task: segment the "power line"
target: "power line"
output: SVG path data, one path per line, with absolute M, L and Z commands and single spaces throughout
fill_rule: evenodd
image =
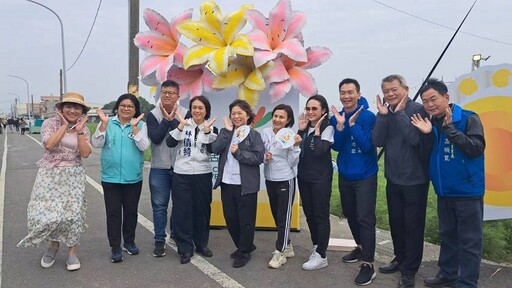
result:
M 69 71 L 77 62 L 81 56 L 87 44 L 93 29 L 95 25 L 96 20 L 102 3 L 102 0 L 100 0 L 99 3 L 93 22 L 88 35 L 84 44 L 79 54 L 76 59 L 73 63 L 66 71 Z
M 426 19 L 397 8 L 381 2 L 376 0 L 370 0 L 372 1 L 386 7 L 396 11 L 407 15 L 423 21 L 431 24 L 445 28 L 451 30 L 457 30 L 453 28 L 427 19 Z M 478 38 L 498 43 L 506 45 L 512 46 L 512 43 L 506 42 L 499 40 L 494 39 L 463 31 L 458 31 L 461 33 L 472 36 Z

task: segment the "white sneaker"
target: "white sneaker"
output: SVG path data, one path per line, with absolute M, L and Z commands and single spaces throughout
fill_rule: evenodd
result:
M 80 269 L 81 265 L 75 253 L 71 253 L 69 254 L 66 262 L 68 271 L 74 271 Z
M 311 255 L 310 255 L 308 260 L 311 260 L 315 254 L 316 252 L 317 254 L 316 250 L 318 246 L 319 245 L 313 245 L 313 246 L 312 250 Z
M 283 255 L 287 258 L 293 257 L 295 256 L 293 247 L 291 243 L 289 244 L 288 244 L 283 252 Z
M 277 250 L 276 249 L 273 253 L 273 256 L 271 260 L 268 264 L 269 267 L 272 268 L 276 269 L 280 267 L 285 263 L 287 262 L 287 260 L 284 254 Z
M 310 257 L 309 261 L 303 264 L 302 267 L 305 270 L 311 271 L 312 270 L 317 270 L 328 266 L 328 263 L 327 258 L 322 258 L 320 254 L 319 254 L 315 251 L 313 255 Z

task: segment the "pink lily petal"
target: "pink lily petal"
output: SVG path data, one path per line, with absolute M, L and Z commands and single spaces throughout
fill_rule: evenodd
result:
M 298 67 L 295 67 L 288 70 L 290 77 L 290 82 L 302 95 L 306 97 L 310 97 L 317 94 L 318 90 L 317 91 L 316 83 L 313 77 L 310 73 L 303 69 Z
M 284 81 L 289 79 L 290 77 L 288 73 L 286 68 L 280 59 L 279 59 L 275 61 L 274 60 L 274 65 L 273 69 L 269 72 L 267 78 L 265 79 L 267 83 L 276 83 Z
M 161 15 L 157 12 L 151 9 L 147 8 L 146 8 L 143 13 L 143 17 L 147 26 L 148 26 L 150 30 L 163 34 L 169 37 L 172 37 L 170 26 L 169 22 Z
M 180 38 L 180 34 L 177 29 L 176 26 L 181 22 L 185 20 L 189 20 L 193 18 L 192 17 L 193 9 L 191 8 L 186 10 L 182 13 L 182 14 L 176 17 L 175 17 L 171 20 L 170 27 L 171 32 L 174 38 L 174 39 L 178 40 Z
M 269 51 L 259 50 L 255 50 L 254 53 L 253 60 L 254 58 L 254 63 L 256 67 L 259 67 L 265 64 L 269 61 L 275 59 L 277 56 L 277 54 L 273 52 Z
M 193 81 L 186 84 L 184 84 L 180 85 L 180 94 L 182 100 L 188 96 L 191 98 L 201 95 L 203 92 L 203 84 L 200 77 Z
M 209 92 L 217 90 L 213 88 L 213 82 L 215 77 L 213 73 L 209 70 L 205 68 L 203 71 L 202 77 L 201 77 L 203 85 L 203 88 L 205 92 Z
M 288 39 L 283 41 L 279 45 L 274 51 L 276 53 L 281 53 L 296 61 L 306 62 L 308 59 L 307 54 L 305 49 L 299 41 L 298 39 L 294 38 L 290 39 Z
M 254 47 L 262 50 L 271 51 L 272 49 L 269 42 L 267 35 L 261 30 L 255 29 L 251 31 L 250 31 L 246 34 L 249 38 L 251 42 Z
M 175 65 L 174 65 L 168 70 L 167 79 L 168 79 L 176 81 L 180 85 L 192 82 L 196 79 L 201 77 L 202 73 L 202 69 L 200 69 L 186 70 Z
M 168 55 L 173 53 L 176 48 L 177 44 L 174 40 L 159 33 L 154 31 L 146 31 L 138 33 L 134 39 L 134 43 L 138 48 L 150 53 L 154 55 Z
M 161 83 L 167 80 L 167 73 L 171 66 L 172 66 L 174 59 L 173 61 L 173 56 L 171 53 L 167 59 L 159 64 L 159 65 L 156 71 L 156 76 L 157 80 Z
M 180 67 L 183 67 L 183 59 L 187 49 L 188 49 L 187 46 L 186 46 L 180 42 L 179 43 L 175 51 L 174 52 L 174 64 L 175 64 Z
M 284 39 L 287 39 L 294 38 L 299 34 L 306 23 L 306 18 L 305 14 L 301 11 L 293 11 L 292 13 L 291 20 L 289 24 L 288 29 L 286 32 L 286 35 Z
M 270 83 L 269 94 L 271 97 L 271 103 L 277 102 L 281 99 L 290 91 L 292 86 L 290 82 L 288 81 L 284 81 L 282 82 L 274 83 Z
M 167 58 L 167 56 L 151 55 L 147 57 L 141 62 L 140 69 L 140 73 L 143 78 L 152 73 L 155 72 L 158 67 L 160 63 L 164 62 Z
M 252 9 L 249 9 L 245 11 L 245 15 L 249 23 L 251 23 L 252 27 L 256 30 L 260 30 L 265 33 L 268 33 L 269 29 L 269 21 L 260 11 Z
M 324 47 L 314 46 L 315 47 L 310 47 L 306 49 L 307 55 L 307 62 L 300 62 L 296 64 L 296 66 L 301 67 L 305 69 L 311 69 L 317 67 L 328 60 L 332 55 L 332 51 L 329 49 Z
M 271 11 L 269 15 L 270 31 L 269 38 L 271 42 L 270 46 L 274 48 L 278 46 L 280 42 L 284 39 L 287 30 L 291 19 L 291 4 L 289 0 L 280 0 L 276 5 Z

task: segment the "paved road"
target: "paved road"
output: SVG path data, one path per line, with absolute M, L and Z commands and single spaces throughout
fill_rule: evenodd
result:
M 267 268 L 276 234 L 272 231 L 257 231 L 255 239 L 258 248 L 253 254 L 253 258 L 246 267 L 238 269 L 231 267 L 232 261 L 228 255 L 235 249 L 226 229 L 211 230 L 210 247 L 215 255 L 211 258 L 193 257 L 192 263 L 182 266 L 170 242 L 166 258 L 155 258 L 151 255 L 153 247 L 152 221 L 147 178 L 149 167 L 145 169 L 144 185 L 139 207 L 139 220 L 136 242 L 142 252 L 135 256 L 125 254 L 123 262 L 116 264 L 109 262 L 110 252 L 106 235 L 105 215 L 100 183 L 99 152 L 95 151 L 85 162 L 89 182 L 86 188 L 88 204 L 88 229 L 82 236 L 79 257 L 83 268 L 74 272 L 67 272 L 65 263 L 66 253 L 64 248 L 59 251 L 57 260 L 53 267 L 46 269 L 40 267 L 40 259 L 46 248 L 46 244 L 32 248 L 19 248 L 15 246 L 26 234 L 26 209 L 37 170 L 35 164 L 42 152 L 42 147 L 35 141 L 40 139 L 39 135 L 24 136 L 17 134 L 0 135 L 0 156 L 7 150 L 5 162 L 0 163 L 5 171 L 5 181 L 0 177 L 0 195 L 5 198 L 0 197 L 0 210 L 4 212 L 0 222 L 3 233 L 1 238 L 0 287 L 223 287 L 357 287 L 352 282 L 359 269 L 358 264 L 346 264 L 341 261 L 342 252 L 328 252 L 329 267 L 316 271 L 302 271 L 301 266 L 309 255 L 311 247 L 308 230 L 302 217 L 302 232 L 291 234 L 297 257 L 292 258 L 281 268 L 276 270 Z M 481 287 L 512 287 L 512 268 L 485 263 L 482 268 Z M 421 278 L 435 274 L 438 246 L 426 245 L 424 261 L 416 279 L 416 287 L 423 287 Z M 377 243 L 376 267 L 388 262 L 392 254 L 388 231 L 377 231 Z M 350 238 L 346 222 L 332 216 L 331 221 L 333 237 Z M 396 287 L 399 276 L 379 274 L 372 287 Z

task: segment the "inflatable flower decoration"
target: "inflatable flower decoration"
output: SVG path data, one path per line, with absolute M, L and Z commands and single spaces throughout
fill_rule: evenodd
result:
M 144 18 L 150 30 L 145 32 L 140 32 L 134 39 L 136 46 L 150 54 L 141 62 L 141 72 L 142 82 L 146 85 L 157 85 L 168 79 L 176 80 L 180 85 L 180 95 L 193 97 L 209 91 L 237 86 L 239 98 L 247 101 L 253 107 L 257 106 L 261 92 L 268 88 L 272 103 L 278 101 L 294 87 L 306 98 L 318 93 L 313 76 L 306 69 L 315 68 L 329 59 L 332 53 L 327 47 L 304 47 L 301 31 L 307 21 L 302 11 L 292 11 L 290 0 L 280 0 L 271 11 L 268 18 L 250 5 L 242 5 L 241 8 L 224 16 L 216 3 L 212 1 L 205 1 L 200 6 L 200 20 L 192 20 L 191 8 L 169 22 L 158 13 L 150 9 L 145 9 Z M 195 44 L 189 48 L 180 42 L 180 34 Z M 252 26 L 252 30 L 245 34 L 240 33 L 248 21 Z

